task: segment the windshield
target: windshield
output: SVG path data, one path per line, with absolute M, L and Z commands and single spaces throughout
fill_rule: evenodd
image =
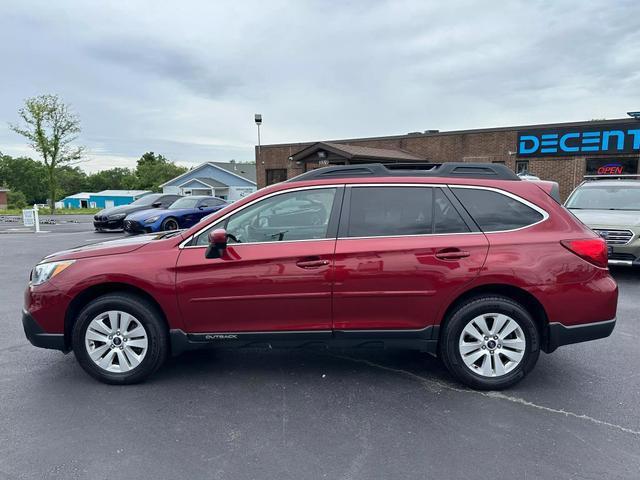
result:
M 599 186 L 595 187 L 589 186 L 575 191 L 568 201 L 566 206 L 570 209 L 618 210 L 640 210 L 640 187 L 610 186 Z
M 161 194 L 150 194 L 142 197 L 136 200 L 129 205 L 147 206 L 150 205 L 158 200 L 161 196 Z
M 200 198 L 188 197 L 184 197 L 177 200 L 170 205 L 169 209 L 180 209 L 195 208 Z

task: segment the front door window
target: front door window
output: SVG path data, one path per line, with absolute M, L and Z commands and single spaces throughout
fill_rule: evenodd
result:
M 257 243 L 319 239 L 327 238 L 329 221 L 336 193 L 336 188 L 321 188 L 283 193 L 263 200 L 244 209 L 230 216 L 223 225 L 217 224 L 214 228 L 224 227 L 230 235 L 229 243 Z M 208 232 L 201 233 L 196 241 L 197 245 L 208 245 Z

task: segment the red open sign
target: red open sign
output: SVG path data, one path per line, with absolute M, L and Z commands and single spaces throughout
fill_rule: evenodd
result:
M 623 166 L 618 164 L 608 164 L 598 168 L 597 173 L 599 175 L 621 175 L 623 172 Z

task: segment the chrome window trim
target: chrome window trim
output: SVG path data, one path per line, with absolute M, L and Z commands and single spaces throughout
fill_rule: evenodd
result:
M 543 218 L 537 222 L 514 229 L 485 231 L 481 229 L 483 233 L 488 234 L 505 233 L 523 230 L 534 226 L 544 222 L 549 218 L 549 213 L 545 210 L 523 198 L 510 192 L 505 191 L 497 188 L 480 186 L 464 185 L 449 185 L 447 186 L 453 190 L 458 189 L 473 189 L 493 191 L 494 192 L 509 197 L 531 208 L 541 214 Z
M 440 236 L 463 235 L 483 235 L 483 231 L 479 231 L 475 232 L 460 232 L 448 233 L 426 234 L 416 234 L 394 235 L 367 236 L 351 237 L 338 237 L 339 240 L 348 240 L 365 239 L 388 238 L 396 238 L 419 237 L 435 237 Z
M 339 188 L 344 187 L 344 184 L 330 184 L 328 185 L 319 185 L 300 187 L 277 191 L 257 198 L 238 208 L 230 211 L 215 221 L 205 226 L 190 236 L 179 244 L 179 249 L 192 248 L 206 248 L 208 245 L 187 246 L 186 244 L 205 231 L 214 227 L 225 220 L 230 216 L 245 209 L 246 208 L 259 202 L 277 195 L 299 191 L 318 189 L 335 188 Z M 262 244 L 268 244 L 275 243 L 279 244 L 286 243 L 304 241 L 315 241 L 330 240 L 335 241 L 335 238 L 324 238 L 320 239 L 313 239 L 295 240 L 267 242 L 252 242 L 233 244 L 235 246 L 239 245 Z
M 230 216 L 258 202 L 277 195 L 298 191 L 317 189 L 331 188 L 386 187 L 447 187 L 453 190 L 458 189 L 475 189 L 492 191 L 513 199 L 531 208 L 541 214 L 543 218 L 537 222 L 516 229 L 484 231 L 447 233 L 396 235 L 328 238 L 291 240 L 268 242 L 252 242 L 233 244 L 234 247 L 245 245 L 270 244 L 283 244 L 297 242 L 348 240 L 383 238 L 428 237 L 454 235 L 477 235 L 514 232 L 532 227 L 546 221 L 549 217 L 549 213 L 545 210 L 515 194 L 497 188 L 481 186 L 438 183 L 368 183 L 346 184 L 339 183 L 335 184 L 319 185 L 300 187 L 277 191 L 258 198 L 236 209 L 229 212 L 211 224 L 209 224 L 187 238 L 179 244 L 179 249 L 193 249 L 206 248 L 208 245 L 201 245 L 187 246 L 186 244 L 205 231 L 214 227 L 225 220 Z
M 317 239 L 309 239 L 289 240 L 266 242 L 253 242 L 233 243 L 228 245 L 230 246 L 237 247 L 247 245 L 255 245 L 276 244 L 280 245 L 282 244 L 302 242 L 308 242 L 313 241 L 317 242 L 322 241 L 336 241 L 336 238 L 321 238 Z M 194 246 L 189 246 L 179 247 L 182 249 L 190 249 L 207 248 L 207 245 L 192 245 Z

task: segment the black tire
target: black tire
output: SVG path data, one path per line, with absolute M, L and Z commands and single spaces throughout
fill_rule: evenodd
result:
M 179 229 L 179 225 L 177 219 L 173 217 L 169 217 L 165 219 L 164 219 L 161 225 L 160 230 L 163 231 L 175 230 Z M 173 225 L 175 225 L 175 228 L 173 228 Z
M 156 307 L 144 299 L 135 295 L 123 292 L 104 295 L 92 301 L 82 309 L 73 327 L 72 334 L 72 346 L 76 359 L 87 373 L 99 381 L 109 384 L 132 384 L 141 382 L 154 373 L 165 361 L 169 352 L 169 347 L 167 327 Z M 105 370 L 94 363 L 89 354 L 85 345 L 85 334 L 91 321 L 102 313 L 112 310 L 118 310 L 133 315 L 146 331 L 147 337 L 147 348 L 145 356 L 137 366 L 126 372 L 112 372 Z
M 456 308 L 445 322 L 440 338 L 439 350 L 444 364 L 454 377 L 468 386 L 480 390 L 498 390 L 508 388 L 523 379 L 533 368 L 538 360 L 540 349 L 540 334 L 537 326 L 531 315 L 523 306 L 511 299 L 495 295 L 488 295 L 473 298 Z M 475 372 L 465 364 L 460 353 L 459 342 L 464 329 L 470 321 L 479 316 L 488 313 L 500 313 L 508 316 L 518 324 L 522 330 L 526 343 L 523 356 L 518 365 L 506 374 L 495 377 L 484 376 Z

